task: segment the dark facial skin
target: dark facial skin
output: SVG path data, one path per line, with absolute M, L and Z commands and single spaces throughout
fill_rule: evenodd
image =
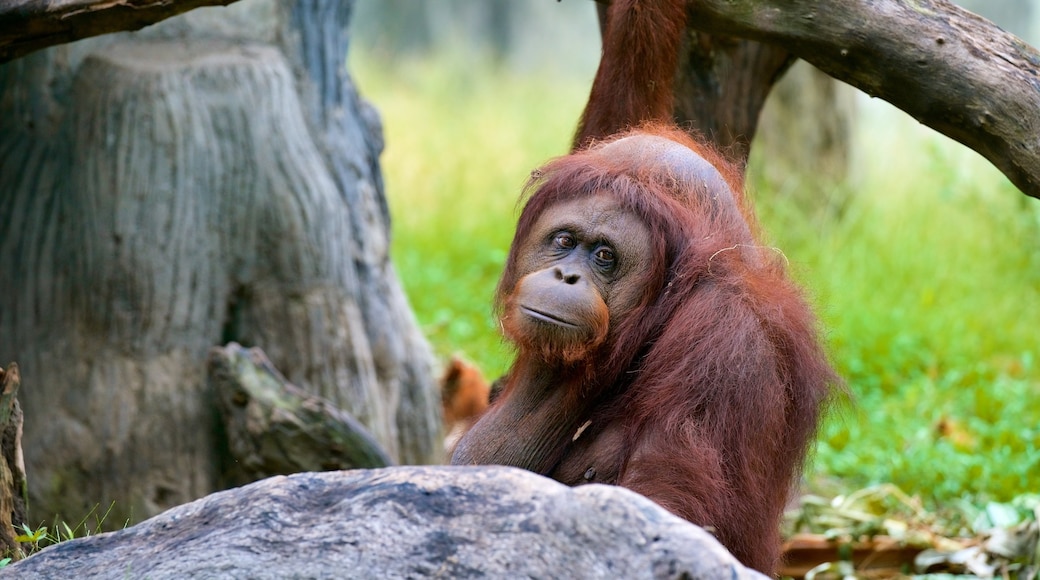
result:
M 623 283 L 649 259 L 650 233 L 638 217 L 626 211 L 608 194 L 599 194 L 555 206 L 541 216 L 529 236 L 520 247 L 518 263 L 521 276 L 507 304 L 504 320 L 508 336 L 519 344 L 540 351 L 547 361 L 572 362 L 605 340 L 611 322 L 627 316 L 642 294 L 636 285 Z
M 581 426 L 593 418 L 583 409 L 591 404 L 573 374 L 566 372 L 567 365 L 581 359 L 607 338 L 610 324 L 627 316 L 643 296 L 638 280 L 641 267 L 651 261 L 651 233 L 639 218 L 623 209 L 612 196 L 604 193 L 550 207 L 539 219 L 527 239 L 520 241 L 518 257 L 519 279 L 506 304 L 502 322 L 507 334 L 526 354 L 513 369 L 503 397 L 461 439 L 452 457 L 453 464 L 494 464 L 514 466 L 545 474 L 562 469 L 569 483 L 601 481 L 617 472 L 617 434 L 604 432 L 598 422 L 575 436 Z M 599 476 L 584 477 L 591 465 Z M 598 446 L 600 435 L 611 441 Z

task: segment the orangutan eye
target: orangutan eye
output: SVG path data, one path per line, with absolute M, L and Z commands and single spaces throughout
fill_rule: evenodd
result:
M 553 241 L 554 245 L 558 248 L 568 250 L 575 248 L 577 244 L 576 240 L 573 235 L 567 232 L 560 232 L 555 237 Z
M 596 264 L 602 269 L 606 271 L 612 270 L 616 264 L 616 257 L 614 251 L 609 247 L 605 246 L 601 246 L 595 250 L 593 254 Z

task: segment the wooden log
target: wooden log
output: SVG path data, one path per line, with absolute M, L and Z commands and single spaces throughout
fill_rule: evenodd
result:
M 275 475 L 285 475 L 299 472 L 382 467 L 391 465 L 391 459 L 374 438 L 359 422 L 347 413 L 338 409 L 325 399 L 308 394 L 285 379 L 259 348 L 247 349 L 234 342 L 224 347 L 212 348 L 209 359 L 209 384 L 215 393 L 226 430 L 230 454 L 233 462 L 229 463 L 227 474 L 230 483 L 240 484 Z
M 879 536 L 854 542 L 844 543 L 815 534 L 797 534 L 784 543 L 784 563 L 780 571 L 780 577 L 804 578 L 808 572 L 822 564 L 843 561 L 849 561 L 857 572 L 867 574 L 871 577 L 889 578 L 898 576 L 913 568 L 914 558 L 926 548 L 919 546 L 911 545 L 886 536 Z

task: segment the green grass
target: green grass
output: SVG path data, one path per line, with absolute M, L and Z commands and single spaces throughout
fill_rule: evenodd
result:
M 760 192 L 758 206 L 766 227 L 798 268 L 802 280 L 816 296 L 835 363 L 853 391 L 857 404 L 827 423 L 816 454 L 815 471 L 859 485 L 889 481 L 926 498 L 948 500 L 968 494 L 1003 500 L 1035 489 L 1040 479 L 1040 410 L 1034 402 L 1040 394 L 1040 370 L 1035 359 L 1040 340 L 1040 204 L 1019 194 L 999 173 L 971 151 L 922 130 L 890 111 L 874 112 L 859 136 L 861 179 L 842 218 L 815 224 L 793 211 L 769 203 L 768 192 Z
M 18 526 L 14 527 L 17 554 L 8 551 L 0 554 L 0 570 L 16 560 L 29 556 L 48 546 L 77 538 L 100 534 L 104 532 L 103 526 L 115 504 L 110 504 L 104 513 L 98 513 L 99 506 L 95 505 L 74 527 L 62 520 L 55 520 L 50 529 L 42 523 L 34 528 L 23 522 Z M 130 525 L 130 521 L 123 522 L 123 529 Z
M 411 303 L 431 343 L 442 357 L 458 352 L 479 363 L 490 378 L 506 371 L 513 354 L 499 339 L 491 308 L 494 290 L 510 244 L 518 211 L 517 198 L 531 170 L 552 156 L 564 155 L 587 92 L 587 83 L 562 79 L 552 86 L 494 71 L 489 62 L 467 62 L 458 57 L 436 66 L 422 60 L 388 64 L 355 58 L 351 65 L 363 95 L 375 103 L 383 118 L 386 146 L 382 163 L 393 220 L 393 258 Z
M 929 501 L 947 502 L 964 496 L 1002 500 L 1036 488 L 1040 472 L 1040 351 L 1040 204 L 1019 194 L 1002 176 L 969 151 L 927 132 L 892 111 L 871 111 L 858 136 L 854 177 L 834 190 L 850 200 L 840 217 L 811 216 L 755 180 L 758 155 L 752 160 L 751 178 L 759 213 L 771 242 L 783 250 L 818 308 L 834 363 L 848 382 L 856 403 L 833 414 L 824 426 L 811 472 L 817 479 L 836 480 L 851 488 L 889 481 Z M 394 223 L 394 260 L 418 318 L 439 356 L 462 352 L 493 378 L 506 369 L 512 354 L 499 340 L 489 306 L 515 223 L 517 195 L 530 170 L 554 155 L 564 154 L 585 99 L 590 79 L 540 78 L 496 71 L 487 63 L 451 58 L 385 63 L 354 54 L 351 65 L 361 91 L 383 114 L 387 146 L 383 164 Z

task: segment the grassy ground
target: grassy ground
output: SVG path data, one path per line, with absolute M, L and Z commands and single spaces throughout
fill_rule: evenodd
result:
M 836 481 L 849 488 L 890 481 L 928 501 L 1005 499 L 1037 488 L 1040 478 L 1040 342 L 1040 203 L 1025 198 L 976 155 L 906 121 L 899 113 L 871 108 L 860 126 L 854 179 L 835 190 L 851 199 L 841 217 L 811 217 L 756 180 L 756 204 L 771 243 L 784 250 L 800 280 L 810 289 L 825 327 L 834 362 L 848 382 L 856 403 L 833 414 L 823 430 L 811 472 L 814 480 Z M 488 63 L 455 60 L 382 63 L 355 53 L 351 65 L 363 93 L 383 114 L 387 146 L 383 164 L 394 221 L 394 259 L 418 318 L 440 356 L 462 352 L 493 377 L 507 369 L 511 354 L 500 342 L 489 306 L 515 223 L 517 195 L 530 170 L 552 156 L 564 154 L 588 90 L 589 79 L 544 79 L 495 71 Z
M 1023 196 L 977 155 L 906 120 L 897 111 L 875 109 L 866 113 L 859 137 L 859 182 L 841 219 L 814 222 L 770 200 L 770 191 L 758 191 L 758 209 L 768 231 L 796 266 L 798 274 L 815 295 L 835 363 L 855 396 L 855 405 L 837 414 L 826 426 L 817 451 L 815 471 L 859 485 L 890 481 L 927 499 L 946 501 L 965 496 L 1005 499 L 1037 488 L 1040 483 L 1040 407 L 1034 402 L 1040 393 L 1040 236 L 1040 204 Z

